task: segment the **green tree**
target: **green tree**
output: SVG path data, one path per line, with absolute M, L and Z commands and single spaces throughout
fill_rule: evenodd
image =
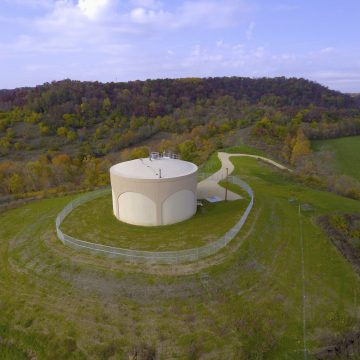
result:
M 131 151 L 129 156 L 129 160 L 135 159 L 148 157 L 149 155 L 149 151 L 147 147 L 136 147 Z
M 11 140 L 12 138 L 13 140 L 15 133 L 14 135 L 14 130 L 12 128 L 8 128 L 6 131 L 6 135 L 7 139 Z
M 187 140 L 182 143 L 178 145 L 180 156 L 182 160 L 189 161 L 194 161 L 197 155 L 197 147 L 194 141 L 192 140 Z
M 59 127 L 57 130 L 57 135 L 61 137 L 66 137 L 67 135 L 67 133 L 68 131 L 66 127 Z
M 7 138 L 1 138 L 0 141 L 0 155 L 7 155 L 9 152 L 11 145 Z
M 41 119 L 41 115 L 40 114 L 35 112 L 31 112 L 31 113 L 26 115 L 24 119 L 25 122 L 32 123 L 36 123 Z
M 8 180 L 7 185 L 9 193 L 15 194 L 23 192 L 24 188 L 24 184 L 23 179 L 19 174 L 15 173 L 13 173 Z
M 70 141 L 75 141 L 77 137 L 77 135 L 74 131 L 70 130 L 71 131 L 68 131 L 67 135 L 67 139 Z
M 46 125 L 43 123 L 39 123 L 40 134 L 43 136 L 48 135 L 50 132 L 50 128 Z
M 105 112 L 108 112 L 111 108 L 111 102 L 109 98 L 107 97 L 103 100 L 102 107 Z
M 302 129 L 300 127 L 297 131 L 296 136 L 292 150 L 291 158 L 290 161 L 292 165 L 294 165 L 303 157 L 310 154 L 311 152 L 310 142 L 306 137 Z

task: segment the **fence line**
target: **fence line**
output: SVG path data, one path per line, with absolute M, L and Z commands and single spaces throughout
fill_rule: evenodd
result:
M 250 186 L 238 177 L 234 176 L 229 176 L 229 181 L 239 186 L 249 194 L 250 198 L 250 202 L 240 219 L 235 225 L 216 241 L 200 247 L 190 249 L 175 251 L 164 251 L 158 252 L 135 250 L 116 247 L 93 243 L 78 239 L 70 236 L 62 232 L 60 228 L 61 224 L 67 215 L 69 215 L 73 209 L 87 202 L 107 194 L 111 193 L 111 188 L 99 190 L 81 196 L 70 202 L 58 215 L 56 219 L 56 230 L 58 238 L 66 245 L 76 249 L 85 250 L 98 255 L 105 255 L 112 258 L 116 258 L 132 262 L 147 262 L 159 264 L 175 264 L 195 261 L 214 254 L 225 247 L 236 235 L 244 225 L 254 204 L 254 195 Z

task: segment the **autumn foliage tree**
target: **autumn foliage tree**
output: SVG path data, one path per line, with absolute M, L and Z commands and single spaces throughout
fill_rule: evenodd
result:
M 301 127 L 299 127 L 296 133 L 296 137 L 294 138 L 293 143 L 290 161 L 290 163 L 295 166 L 299 159 L 310 154 L 311 152 L 311 147 L 310 142 L 306 137 Z

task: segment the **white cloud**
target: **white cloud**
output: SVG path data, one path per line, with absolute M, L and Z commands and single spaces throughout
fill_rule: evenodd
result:
M 99 17 L 105 10 L 108 6 L 109 6 L 110 2 L 109 0 L 79 0 L 78 5 L 79 9 L 90 19 L 95 19 Z
M 255 28 L 255 22 L 251 22 L 248 27 L 246 31 L 246 38 L 249 42 L 253 37 L 253 33 Z
M 247 76 L 301 76 L 316 79 L 329 84 L 339 84 L 360 82 L 353 53 L 345 55 L 331 43 L 326 43 L 316 49 L 299 51 L 285 48 L 273 52 L 268 43 L 262 43 L 259 39 L 260 33 L 254 38 L 254 30 L 263 25 L 259 22 L 249 21 L 249 14 L 253 15 L 254 7 L 248 7 L 249 0 L 181 0 L 172 2 L 149 0 L 10 0 L 26 6 L 42 6 L 36 17 L 14 19 L 9 17 L 5 27 L 17 27 L 10 39 L 6 31 L 0 39 L 0 57 L 3 69 L 9 63 L 17 62 L 24 73 L 13 74 L 22 84 L 29 79 L 50 81 L 54 78 L 71 78 L 87 80 L 114 80 L 116 76 L 120 80 L 141 79 L 163 77 L 234 75 Z M 347 64 L 348 71 L 332 73 L 332 69 L 337 69 L 340 63 Z M 278 10 L 292 10 L 288 6 L 280 5 Z M 1 21 L 7 21 L 4 13 Z M 258 20 L 254 15 L 250 19 Z M 4 83 L 6 76 L 0 81 Z
M 280 61 L 295 61 L 299 57 L 292 53 L 283 53 L 281 54 L 277 54 L 272 56 L 272 59 L 282 62 Z
M 149 8 L 154 8 L 152 9 L 160 8 L 162 7 L 162 3 L 160 1 L 152 0 L 131 0 L 131 4 L 136 7 Z
M 265 51 L 264 47 L 260 46 L 261 47 L 257 47 L 254 52 L 255 57 L 258 58 L 262 58 L 264 57 L 264 53 Z
M 220 40 L 216 42 L 216 46 L 220 48 L 223 46 L 224 46 L 224 41 L 222 40 Z
M 24 17 L 12 17 L 4 16 L 0 15 L 0 23 L 4 25 L 4 24 L 15 25 L 13 24 L 20 25 L 24 25 L 28 24 L 28 19 Z
M 164 25 L 166 22 L 171 20 L 172 15 L 162 10 L 154 11 L 156 10 L 150 10 L 143 8 L 136 8 L 131 10 L 130 14 L 130 18 L 136 23 L 143 24 L 149 24 Z
M 189 54 L 182 62 L 182 66 L 189 68 L 190 67 L 202 68 L 205 71 L 211 69 L 224 69 L 233 70 L 244 66 L 251 67 L 256 62 L 260 61 L 264 54 L 264 48 L 254 48 L 256 49 L 247 48 L 242 44 L 233 45 L 222 42 L 220 47 L 217 43 L 214 48 L 206 48 L 199 45 L 195 45 L 190 49 Z
M 244 54 L 245 51 L 244 46 L 243 44 L 235 44 L 237 45 L 233 45 L 232 48 L 233 53 L 237 55 L 241 55 Z
M 245 6 L 243 1 L 235 0 L 227 0 L 220 2 L 211 0 L 189 1 L 182 2 L 178 7 L 174 8 L 170 11 L 166 9 L 162 3 L 145 0 L 137 0 L 132 2 L 133 4 L 144 5 L 133 8 L 130 12 L 129 17 L 132 22 L 139 24 L 149 24 L 163 30 L 174 30 L 189 27 L 207 27 L 214 28 L 229 27 L 241 21 L 241 15 L 249 11 L 249 7 Z
M 54 2 L 53 0 L 5 0 L 5 2 L 10 3 L 20 4 L 21 5 L 27 7 L 41 7 L 49 9 L 53 6 Z
M 80 0 L 76 3 L 70 0 L 58 0 L 53 3 L 53 7 L 46 15 L 36 18 L 26 26 L 32 26 L 32 31 L 27 33 L 30 35 L 21 35 L 7 43 L 0 44 L 3 50 L 8 54 L 8 58 L 26 54 L 33 55 L 37 54 L 48 55 L 57 54 L 60 56 L 69 54 L 92 53 L 96 56 L 100 54 L 114 56 L 124 56 L 129 52 L 130 48 L 126 39 L 118 37 L 119 35 L 128 30 L 124 27 L 118 26 L 108 19 L 108 12 L 113 4 L 112 0 Z
M 182 2 L 179 6 L 167 9 L 163 3 L 155 0 L 131 0 L 127 4 L 130 8 L 120 6 L 120 0 L 57 0 L 52 3 L 52 9 L 43 16 L 35 19 L 35 25 L 42 33 L 57 33 L 59 38 L 70 36 L 79 37 L 81 32 L 83 37 L 90 36 L 98 36 L 98 33 L 107 33 L 112 37 L 115 33 L 140 34 L 150 37 L 156 31 L 179 31 L 184 28 L 191 27 L 204 28 L 208 27 L 212 28 L 227 27 L 239 22 L 242 13 L 249 11 L 242 0 L 226 0 L 222 2 L 211 0 L 189 1 Z M 46 0 L 16 0 L 20 1 L 48 1 Z M 255 25 L 250 24 L 250 32 Z
M 176 22 L 177 26 L 198 25 L 207 26 L 215 28 L 222 27 L 226 27 L 233 25 L 241 20 L 241 16 L 248 12 L 251 9 L 243 1 L 231 0 L 220 1 L 204 0 L 198 1 L 185 1 L 178 9 Z
M 320 53 L 324 54 L 333 52 L 335 49 L 332 47 L 325 47 L 327 48 L 322 48 L 320 51 Z
M 69 1 L 64 0 L 60 0 L 55 2 L 55 4 L 51 12 L 42 17 L 35 19 L 35 26 L 40 30 L 45 32 L 54 31 L 63 31 L 65 35 L 69 31 L 67 30 L 74 28 L 80 28 L 82 25 L 86 17 L 79 8 Z
M 323 80 L 335 82 L 338 81 L 359 81 L 360 79 L 360 72 L 354 72 L 334 71 L 328 71 L 324 72 L 320 71 L 322 72 L 318 72 L 310 73 L 309 75 L 317 78 Z
M 35 24 L 40 30 L 45 32 L 54 31 L 60 34 L 64 34 L 75 33 L 75 32 L 85 28 L 95 28 L 99 25 L 93 23 L 101 23 L 100 19 L 104 21 L 109 14 L 112 4 L 112 0 L 80 0 L 76 3 L 70 0 L 56 0 L 52 9 L 45 15 L 36 19 Z

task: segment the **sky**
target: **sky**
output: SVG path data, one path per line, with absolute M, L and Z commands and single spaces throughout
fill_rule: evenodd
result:
M 11 88 L 37 85 L 47 82 L 65 79 L 107 82 L 163 78 L 231 76 L 262 77 L 301 77 L 316 81 L 330 88 L 344 92 L 360 92 L 360 0 L 352 0 L 176 0 L 172 1 L 152 0 L 0 0 L 0 88 Z

